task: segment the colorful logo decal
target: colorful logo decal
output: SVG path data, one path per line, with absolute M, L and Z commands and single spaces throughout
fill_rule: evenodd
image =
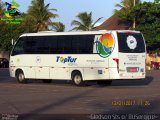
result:
M 127 44 L 129 48 L 133 50 L 134 49 L 137 47 L 137 43 L 136 38 L 132 36 L 128 36 L 127 39 Z
M 7 25 L 8 24 L 21 24 L 21 23 L 23 20 L 20 15 L 22 14 L 19 12 L 19 4 L 17 3 L 13 0 L 12 0 L 11 4 L 10 2 L 1 3 L 3 4 L 7 7 L 4 8 L 6 8 L 4 12 L 2 13 L 0 13 L 0 19 L 1 21 L 5 21 Z
M 5 2 L 6 7 L 5 16 L 9 18 L 15 17 L 20 15 L 20 12 L 18 10 L 19 4 L 17 3 L 13 0 L 12 1 L 11 3 Z
M 67 63 L 67 62 L 70 63 L 75 63 L 77 59 L 78 58 L 73 58 L 70 56 L 69 56 L 65 58 L 61 56 L 57 56 L 57 58 L 56 62 Z
M 97 42 L 97 52 L 98 52 L 100 56 L 105 58 L 109 56 L 112 52 L 113 51 L 115 42 L 112 35 L 108 33 L 105 34 L 100 37 L 100 39 L 97 39 L 96 44 Z

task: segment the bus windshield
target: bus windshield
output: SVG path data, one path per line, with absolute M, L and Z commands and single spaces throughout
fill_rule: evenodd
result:
M 117 35 L 118 38 L 119 52 L 126 53 L 144 53 L 145 51 L 145 43 L 143 37 L 141 33 L 135 33 L 133 32 L 129 33 L 131 32 L 127 33 L 129 32 L 124 33 L 122 32 L 118 32 Z

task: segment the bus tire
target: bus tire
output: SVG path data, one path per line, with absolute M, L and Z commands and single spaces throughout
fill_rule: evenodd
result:
M 24 74 L 22 70 L 18 70 L 16 73 L 16 77 L 19 83 L 27 83 L 27 79 L 26 81 Z
M 53 81 L 51 80 L 42 80 L 44 84 L 45 83 L 51 83 Z
M 83 82 L 82 76 L 80 72 L 77 71 L 73 73 L 72 77 L 72 81 L 74 85 L 79 86 L 83 86 L 84 84 L 84 80 Z
M 96 82 L 98 83 L 97 84 L 101 86 L 110 86 L 112 84 L 112 80 L 100 80 Z

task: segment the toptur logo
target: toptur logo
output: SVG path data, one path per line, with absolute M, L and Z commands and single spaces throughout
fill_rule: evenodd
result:
M 75 63 L 77 59 L 78 58 L 73 58 L 70 56 L 69 56 L 65 58 L 61 56 L 57 56 L 57 58 L 56 62 L 67 63 L 67 62 L 70 63 Z

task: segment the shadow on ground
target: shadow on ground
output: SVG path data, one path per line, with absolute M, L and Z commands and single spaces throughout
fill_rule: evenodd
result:
M 111 86 L 141 86 L 148 85 L 153 82 L 154 78 L 152 76 L 147 76 L 145 79 L 141 80 L 113 80 L 113 81 Z M 11 82 L 16 82 L 18 81 L 14 80 L 14 78 L 10 78 L 9 73 L 9 69 L 0 69 L 0 83 L 8 82 L 13 81 Z M 51 85 L 55 84 L 56 85 L 71 85 L 71 81 L 67 80 L 69 81 L 65 80 L 53 80 Z M 86 86 L 99 86 L 95 83 L 97 82 L 88 82 L 87 81 Z M 28 83 L 44 83 L 40 80 L 29 80 Z M 153 72 L 153 74 L 157 74 L 157 71 L 149 71 L 147 72 L 151 75 Z
M 91 88 L 93 89 L 90 89 L 86 91 L 82 91 L 74 95 L 70 96 L 67 97 L 63 99 L 58 101 L 59 102 L 48 103 L 48 105 L 45 105 L 39 108 L 33 110 L 23 115 L 20 115 L 20 120 L 82 120 L 80 117 L 80 119 L 78 118 L 79 116 L 73 114 L 73 115 L 62 114 L 60 113 L 59 115 L 57 114 L 54 115 L 54 112 L 51 116 L 51 113 L 50 115 L 42 114 L 45 112 L 52 109 L 53 110 L 60 106 L 65 105 L 63 104 L 68 104 L 73 101 L 75 101 L 82 97 L 92 93 L 98 89 Z M 85 118 L 87 117 L 85 116 L 84 116 Z M 66 110 L 67 112 L 67 109 Z M 74 119 L 73 118 L 74 116 Z
M 148 76 L 144 79 L 138 80 L 113 80 L 112 84 L 109 86 L 143 86 L 147 85 L 146 86 L 152 83 L 154 79 L 152 76 Z M 73 82 L 69 80 L 52 80 L 52 82 L 50 83 L 43 83 L 42 80 L 28 80 L 28 84 L 36 84 L 34 83 L 38 84 L 51 85 L 55 85 L 64 86 L 73 85 L 73 86 L 75 85 L 71 83 Z M 94 86 L 95 87 L 109 87 L 107 86 L 100 86 L 95 82 L 97 81 L 89 81 L 85 83 L 84 87 Z M 14 81 L 15 81 L 17 82 L 15 78 Z
M 112 86 L 139 86 L 148 85 L 153 82 L 154 78 L 152 76 L 148 76 L 144 79 L 140 80 L 119 80 L 113 81 Z

